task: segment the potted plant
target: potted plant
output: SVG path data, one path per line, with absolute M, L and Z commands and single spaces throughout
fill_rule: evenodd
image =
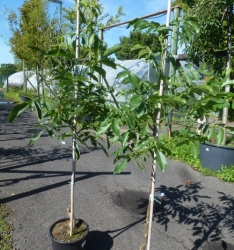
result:
M 200 160 L 203 167 L 209 168 L 213 170 L 221 170 L 224 166 L 229 168 L 234 165 L 234 154 L 233 137 L 234 127 L 229 125 L 226 119 L 221 122 L 216 119 L 211 119 L 210 117 L 210 121 L 200 125 L 200 129 L 205 135 L 203 143 L 200 144 Z M 232 101 L 234 97 L 234 94 L 230 92 L 226 92 L 222 89 L 225 85 L 234 83 L 232 81 L 228 81 L 228 75 L 225 79 L 221 79 L 221 83 L 214 80 L 213 85 L 215 82 L 216 93 L 209 95 L 203 99 L 204 103 L 204 110 L 206 107 L 206 115 L 217 113 L 217 111 L 221 111 L 223 107 L 223 109 L 232 108 L 230 101 Z
M 106 152 L 105 146 L 103 146 L 96 136 L 96 131 L 100 128 L 100 124 L 108 114 L 108 110 L 105 98 L 107 94 L 107 89 L 98 83 L 97 73 L 105 76 L 105 72 L 99 65 L 104 64 L 115 68 L 114 62 L 106 57 L 115 50 L 106 50 L 101 60 L 100 56 L 106 47 L 104 43 L 99 39 L 93 27 L 97 26 L 96 21 L 90 23 L 86 31 L 84 27 L 81 33 L 80 28 L 80 9 L 89 9 L 97 19 L 98 15 L 101 11 L 100 6 L 89 6 L 87 1 L 77 1 L 77 28 L 76 33 L 59 40 L 57 44 L 48 51 L 42 51 L 37 48 L 33 48 L 40 51 L 43 58 L 47 63 L 52 65 L 51 70 L 51 80 L 55 85 L 51 85 L 50 96 L 38 96 L 34 98 L 30 98 L 22 103 L 16 105 L 12 110 L 7 120 L 11 122 L 27 109 L 34 109 L 38 118 L 38 126 L 42 129 L 32 137 L 30 141 L 30 145 L 40 138 L 43 132 L 47 131 L 52 138 L 57 138 L 62 141 L 65 138 L 70 138 L 72 145 L 72 166 L 70 187 L 71 185 L 70 203 L 67 209 L 68 216 L 57 221 L 52 224 L 49 230 L 49 234 L 52 242 L 52 247 L 54 250 L 67 249 L 86 249 L 86 242 L 89 231 L 89 224 L 82 219 L 74 217 L 74 191 L 76 167 L 76 163 L 80 156 L 80 151 L 78 142 L 85 145 L 99 146 Z M 82 35 L 82 42 L 83 55 L 79 57 L 80 39 Z M 24 97 L 28 97 L 25 93 Z M 83 14 L 83 20 L 85 15 Z
M 122 104 L 118 103 L 106 79 L 106 73 L 99 65 L 104 64 L 115 69 L 116 64 L 107 57 L 114 49 L 105 50 L 104 44 L 98 37 L 93 29 L 95 23 L 90 24 L 87 30 L 82 34 L 83 56 L 79 58 L 79 22 L 77 34 L 57 45 L 49 51 L 40 53 L 53 65 L 51 74 L 57 82 L 56 86 L 51 90 L 53 98 L 46 97 L 36 98 L 17 105 L 11 111 L 8 121 L 12 121 L 29 107 L 34 107 L 39 121 L 39 125 L 42 129 L 30 140 L 30 144 L 40 138 L 41 134 L 46 130 L 51 137 L 56 137 L 60 140 L 67 138 L 72 139 L 72 162 L 71 187 L 71 201 L 67 210 L 68 218 L 57 221 L 50 228 L 50 234 L 54 249 L 86 249 L 86 239 L 89 229 L 88 224 L 81 219 L 74 217 L 74 184 L 76 168 L 76 162 L 80 156 L 79 143 L 86 145 L 90 144 L 101 147 L 107 153 L 106 149 L 117 143 L 117 148 L 113 154 L 116 162 L 114 173 L 119 173 L 124 170 L 128 162 L 132 160 L 143 170 L 147 167 L 148 159 L 152 159 L 152 169 L 149 202 L 147 215 L 145 240 L 140 249 L 150 249 L 150 244 L 156 173 L 156 163 L 164 172 L 167 166 L 166 158 L 163 152 L 167 150 L 158 135 L 159 128 L 166 120 L 167 110 L 175 108 L 179 109 L 188 107 L 188 102 L 196 94 L 201 96 L 206 93 L 211 91 L 211 87 L 204 85 L 196 86 L 190 82 L 192 74 L 196 79 L 197 74 L 180 71 L 180 75 L 165 76 L 164 60 L 166 56 L 174 64 L 175 60 L 167 53 L 167 43 L 165 47 L 164 41 L 170 28 L 154 22 L 150 23 L 144 20 L 138 19 L 129 23 L 136 29 L 154 32 L 159 36 L 161 43 L 158 53 L 151 51 L 148 47 L 141 44 L 134 45 L 133 49 L 139 50 L 139 58 L 144 57 L 154 65 L 159 81 L 152 83 L 141 79 L 129 70 L 124 69 L 116 77 L 122 80 L 122 84 L 130 84 L 131 88 L 127 91 L 121 91 L 120 95 L 125 95 L 127 102 Z M 189 20 L 182 22 L 181 38 L 190 43 L 191 33 L 196 29 L 196 25 Z M 186 129 L 182 133 L 178 134 L 177 143 L 191 143 L 198 138 Z M 62 230 L 61 234 L 68 236 L 65 243 L 61 238 L 56 239 L 53 230 L 57 228 L 64 229 L 59 225 L 66 224 L 66 233 Z M 106 97 L 109 93 L 112 97 L 114 104 L 106 102 Z M 103 80 L 103 85 L 98 81 L 97 74 L 100 74 Z M 123 132 L 120 128 L 123 124 L 128 129 Z M 81 239 L 74 239 L 77 233 L 81 234 Z M 168 93 L 163 92 L 160 86 L 164 86 Z M 161 61 L 156 60 L 157 55 L 161 55 Z M 107 136 L 102 145 L 102 135 Z M 88 7 L 88 2 L 83 1 L 84 7 Z M 192 119 L 195 112 L 190 112 Z M 82 229 L 75 229 L 82 225 Z M 91 10 L 96 13 L 97 9 Z M 174 25 L 179 25 L 175 21 Z M 177 91 L 179 87 L 182 91 Z
M 208 0 L 206 1 L 197 1 L 194 5 L 184 4 L 183 5 L 188 15 L 192 15 L 198 19 L 199 33 L 194 34 L 194 42 L 188 46 L 188 52 L 192 61 L 213 70 L 211 80 L 206 84 L 212 88 L 212 92 L 203 97 L 201 100 L 196 100 L 201 103 L 201 108 L 198 112 L 201 118 L 208 115 L 213 115 L 213 112 L 220 112 L 222 109 L 222 121 L 214 123 L 212 118 L 200 125 L 199 131 L 203 132 L 204 139 L 200 146 L 200 159 L 203 166 L 216 170 L 220 170 L 222 165 L 229 167 L 234 164 L 233 149 L 229 147 L 230 133 L 233 133 L 233 128 L 229 126 L 227 122 L 228 118 L 228 110 L 233 107 L 232 103 L 233 99 L 233 95 L 230 91 L 230 85 L 234 83 L 231 80 L 231 58 L 233 54 L 232 49 L 232 44 L 233 8 L 233 3 L 230 1 L 216 1 Z M 196 102 L 195 106 L 200 104 Z M 212 6 L 211 10 L 208 8 Z M 229 132 L 229 139 L 227 136 Z

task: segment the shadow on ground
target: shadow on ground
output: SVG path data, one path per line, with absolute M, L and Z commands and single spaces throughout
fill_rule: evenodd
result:
M 175 220 L 179 224 L 191 225 L 192 229 L 192 236 L 195 238 L 193 250 L 199 249 L 206 241 L 221 247 L 219 249 L 234 249 L 234 244 L 231 248 L 227 248 L 228 245 L 231 246 L 231 244 L 224 241 L 226 231 L 234 238 L 234 197 L 233 197 L 222 192 L 218 192 L 219 196 L 218 199 L 220 203 L 216 204 L 209 200 L 211 197 L 201 195 L 203 187 L 200 183 L 195 183 L 187 186 L 181 185 L 175 188 L 163 186 L 159 187 L 156 192 L 164 193 L 166 198 L 160 209 L 155 211 L 154 217 L 157 223 L 164 225 L 166 231 L 171 220 Z M 205 249 L 213 249 L 212 247 Z
M 112 248 L 113 244 L 113 240 L 111 236 L 106 232 L 96 231 L 91 231 L 88 236 L 87 243 L 87 250 L 109 250 Z
M 198 183 L 187 185 L 180 185 L 176 187 L 169 187 L 162 185 L 156 189 L 156 193 L 165 193 L 165 198 L 159 202 L 155 201 L 154 212 L 154 220 L 156 223 L 164 226 L 165 231 L 168 231 L 171 222 L 189 226 L 188 232 L 191 231 L 191 232 L 194 243 L 192 250 L 204 249 L 209 250 L 217 249 L 222 250 L 234 250 L 234 245 L 225 241 L 225 232 L 232 236 L 234 242 L 234 197 L 226 194 L 222 192 L 218 192 L 219 198 L 218 196 L 219 203 L 215 204 L 212 202 L 211 197 L 202 195 L 203 187 L 199 181 Z M 125 190 L 122 192 L 116 192 L 112 194 L 112 199 L 115 204 L 136 215 L 145 216 L 148 203 L 148 194 L 141 191 Z

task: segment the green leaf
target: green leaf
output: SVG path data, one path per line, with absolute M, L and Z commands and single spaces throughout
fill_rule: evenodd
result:
M 224 138 L 224 129 L 222 128 L 220 128 L 217 135 L 217 144 L 219 147 L 222 143 Z
M 42 114 L 41 109 L 39 103 L 35 101 L 36 102 L 34 102 L 37 113 L 38 118 L 41 120 L 42 118 Z
M 215 126 L 212 126 L 211 129 L 210 129 L 207 137 L 209 141 L 214 135 L 215 133 Z
M 49 135 L 50 136 L 54 138 L 55 138 L 55 134 L 54 134 L 52 129 L 50 127 L 46 126 L 46 129 Z
M 94 42 L 95 36 L 97 34 L 93 33 L 89 36 L 88 41 L 89 46 L 92 46 Z
M 128 76 L 129 71 L 125 70 L 120 72 L 119 72 L 116 77 L 117 79 Z
M 145 47 L 146 46 L 139 44 L 134 45 L 131 49 L 131 51 L 140 49 L 144 49 Z
M 118 120 L 114 118 L 112 121 L 112 127 L 111 125 L 113 133 L 118 136 L 119 136 L 120 132 L 120 128 L 118 124 Z
M 129 132 L 127 132 L 123 134 L 122 141 L 122 147 L 125 147 L 126 143 L 128 140 Z
M 197 159 L 199 155 L 199 151 L 197 145 L 195 143 L 191 143 L 191 147 L 193 156 L 196 160 Z
M 114 69 L 116 69 L 116 64 L 112 61 L 108 59 L 101 59 L 99 62 L 108 66 Z
M 42 134 L 44 131 L 43 129 L 42 131 L 41 131 L 37 133 L 30 139 L 29 144 L 30 146 L 33 145 L 34 142 L 39 139 Z
M 146 136 L 144 135 L 148 134 L 149 130 L 149 127 L 147 123 L 144 125 L 143 126 L 140 133 L 141 136 Z
M 8 122 L 10 122 L 14 121 L 16 117 L 17 117 L 26 110 L 27 110 L 27 107 L 28 109 L 30 105 L 28 101 L 26 101 L 26 102 L 18 104 L 12 109 L 8 117 Z
M 142 96 L 140 95 L 133 95 L 130 99 L 130 106 L 132 110 L 136 108 L 140 105 L 142 100 Z
M 112 47 L 111 47 L 106 50 L 103 55 L 103 57 L 107 57 L 115 53 L 121 49 L 121 46 L 117 45 Z
M 96 66 L 93 66 L 93 70 L 97 72 L 102 76 L 105 77 L 106 75 L 106 71 L 102 68 L 98 66 L 94 65 Z
M 196 33 L 199 33 L 199 29 L 195 22 L 191 21 L 187 21 L 188 24 L 194 29 Z
M 139 89 L 140 85 L 139 86 L 140 82 L 140 78 L 138 76 L 131 72 L 129 72 L 128 77 L 129 75 L 129 80 L 132 85 L 138 89 Z
M 139 146 L 135 147 L 135 151 L 137 151 L 143 148 L 147 148 L 151 147 L 151 144 L 153 139 L 152 138 L 148 140 L 145 140 L 139 144 L 137 145 Z
M 126 167 L 127 161 L 127 159 L 123 160 L 116 165 L 114 172 L 114 174 L 118 174 L 122 172 Z
M 162 172 L 166 172 L 165 171 L 167 168 L 167 160 L 165 156 L 162 152 L 158 151 L 157 150 L 156 159 L 156 160 L 162 171 Z
M 227 81 L 220 86 L 223 87 L 224 87 L 228 85 L 233 85 L 234 84 L 234 80 L 230 80 L 228 81 Z
M 138 54 L 138 58 L 142 58 L 143 57 L 147 54 L 149 54 L 149 51 L 145 49 L 141 49 L 143 50 L 140 50 Z
M 175 96 L 171 98 L 173 101 L 178 102 L 182 104 L 186 104 L 186 100 L 183 98 L 176 96 Z
M 105 133 L 111 125 L 111 123 L 107 123 L 109 124 L 106 124 L 102 126 L 101 127 L 96 134 L 96 138 L 97 137 L 100 135 Z

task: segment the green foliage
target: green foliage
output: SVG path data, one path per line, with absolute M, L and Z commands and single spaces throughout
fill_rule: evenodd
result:
M 196 0 L 192 1 L 184 0 L 177 0 L 172 4 L 176 5 L 180 5 L 185 11 L 187 16 L 192 16 L 197 18 L 198 24 L 200 30 L 201 31 L 194 36 L 194 42 L 189 45 L 186 50 L 189 54 L 190 59 L 196 64 L 201 63 L 207 65 L 211 68 L 215 70 L 215 73 L 222 74 L 226 66 L 227 35 L 227 25 L 228 9 L 233 3 L 233 1 L 227 0 L 210 0 L 204 1 Z M 233 31 L 234 24 L 232 21 L 232 29 Z M 233 16 L 233 12 L 231 15 Z
M 27 61 L 29 67 L 33 65 L 38 61 L 38 51 L 36 52 L 29 47 L 32 46 L 37 47 L 43 49 L 48 49 L 55 40 L 55 38 L 60 34 L 60 30 L 57 25 L 56 21 L 54 22 L 49 22 L 48 9 L 47 10 L 48 1 L 42 0 L 29 0 L 24 2 L 23 6 L 19 9 L 20 15 L 19 17 L 13 10 L 7 11 L 7 18 L 12 35 L 10 39 L 11 50 L 16 57 L 22 60 Z
M 75 36 L 71 35 L 59 40 L 57 44 L 49 50 L 39 52 L 44 58 L 52 63 L 50 73 L 54 86 L 51 90 L 52 97 L 34 97 L 23 104 L 18 105 L 12 110 L 8 121 L 12 121 L 28 108 L 33 108 L 36 112 L 41 130 L 32 138 L 31 143 L 37 140 L 43 132 L 48 132 L 50 136 L 56 137 L 60 140 L 75 135 L 77 141 L 85 145 L 89 142 L 95 146 L 99 145 L 106 153 L 106 146 L 102 145 L 100 140 L 104 135 L 107 139 L 107 147 L 117 144 L 117 149 L 113 154 L 116 165 L 115 173 L 119 173 L 124 170 L 129 161 L 133 161 L 144 171 L 148 158 L 154 159 L 164 172 L 167 166 L 166 159 L 167 146 L 156 136 L 159 126 L 166 122 L 168 110 L 175 109 L 184 111 L 187 122 L 173 142 L 175 146 L 189 144 L 193 150 L 193 154 L 197 155 L 195 144 L 201 140 L 205 140 L 205 137 L 191 134 L 191 129 L 198 118 L 215 109 L 227 105 L 227 99 L 231 96 L 219 91 L 219 88 L 213 89 L 213 83 L 196 85 L 195 81 L 199 79 L 199 74 L 193 71 L 190 66 L 185 70 L 179 68 L 168 52 L 167 57 L 180 73 L 169 77 L 165 76 L 161 61 L 156 58 L 162 56 L 167 49 L 163 44 L 171 29 L 164 25 L 140 19 L 133 20 L 130 24 L 137 32 L 155 33 L 160 43 L 161 53 L 156 53 L 148 46 L 141 44 L 137 44 L 131 49 L 137 51 L 139 59 L 143 57 L 152 64 L 156 71 L 156 75 L 159 80 L 153 83 L 141 79 L 129 70 L 125 69 L 117 75 L 118 79 L 131 87 L 116 94 L 105 79 L 107 73 L 100 67 L 101 63 L 116 69 L 117 65 L 107 57 L 117 48 L 106 49 L 106 45 L 96 34 L 97 15 L 95 15 L 91 25 L 82 13 L 81 18 L 84 29 L 80 34 L 82 49 L 79 59 L 79 65 L 74 57 L 76 49 Z M 182 43 L 188 44 L 192 42 L 193 36 L 198 32 L 198 28 L 193 18 L 179 19 L 181 25 L 178 34 Z M 126 98 L 126 103 L 118 103 L 113 95 L 121 95 Z M 159 87 L 163 80 L 165 93 L 159 94 Z M 89 6 L 85 0 L 81 2 L 85 12 Z M 113 104 L 106 101 L 108 95 L 112 96 Z M 102 85 L 98 81 L 98 73 L 104 80 Z M 76 143 L 77 159 L 80 156 L 79 148 Z M 121 131 L 121 126 L 126 127 L 125 132 Z M 173 25 L 180 25 L 176 20 Z M 77 126 L 74 125 L 74 118 L 77 122 Z M 66 133 L 62 128 L 67 127 Z
M 184 11 L 189 12 L 191 9 L 195 4 L 198 0 L 176 0 L 171 4 L 174 6 L 180 6 Z
M 233 166 L 229 168 L 228 168 L 224 166 L 223 165 L 220 172 L 219 170 L 219 177 L 223 180 L 227 182 L 234 182 L 234 166 Z
M 124 36 L 120 37 L 120 42 L 118 45 L 121 49 L 116 52 L 115 54 L 118 60 L 138 59 L 138 52 L 130 49 L 136 44 L 141 44 L 145 46 L 147 46 L 155 53 L 160 52 L 161 50 L 161 45 L 157 36 L 153 33 L 144 33 L 137 31 L 139 32 L 130 32 L 130 33 L 129 37 Z
M 234 166 L 228 168 L 224 166 L 222 166 L 221 171 L 215 171 L 207 168 L 203 168 L 200 162 L 199 157 L 199 142 L 191 143 L 190 139 L 186 145 L 186 143 L 184 144 L 175 146 L 176 144 L 176 138 L 180 132 L 178 131 L 174 131 L 173 134 L 172 138 L 170 139 L 166 136 L 162 136 L 161 139 L 167 149 L 167 151 L 165 151 L 165 155 L 169 158 L 174 159 L 176 159 L 187 164 L 204 175 L 217 177 L 226 182 L 234 182 Z M 194 151 L 195 149 L 196 153 L 194 155 Z
M 100 63 L 115 67 L 115 63 L 107 58 L 100 59 L 100 55 L 104 49 L 104 44 L 94 32 L 94 29 L 88 28 L 85 33 L 81 33 L 82 40 L 83 54 L 84 59 L 89 56 L 90 60 L 84 60 L 83 64 L 77 65 L 77 61 L 75 58 L 75 35 L 65 38 L 59 40 L 58 43 L 49 50 L 39 50 L 41 56 L 42 54 L 45 61 L 49 61 L 52 65 L 50 74 L 53 88 L 51 91 L 52 96 L 48 97 L 45 96 L 41 97 L 36 96 L 23 103 L 16 105 L 12 110 L 7 121 L 11 122 L 27 109 L 33 108 L 36 112 L 39 121 L 37 126 L 42 129 L 30 140 L 30 145 L 39 139 L 43 132 L 47 132 L 52 137 L 57 137 L 60 141 L 67 137 L 71 137 L 75 133 L 76 140 L 85 145 L 88 140 L 92 145 L 96 146 L 100 145 L 106 153 L 105 149 L 95 137 L 97 128 L 107 114 L 108 108 L 105 102 L 106 92 L 105 88 L 98 83 L 97 73 L 99 73 L 105 76 L 105 71 L 100 67 Z M 76 145 L 77 159 L 80 155 L 78 146 Z M 64 127 L 68 128 L 67 132 L 61 132 Z M 78 125 L 74 126 L 74 116 Z M 73 96 L 78 94 L 78 98 Z
M 9 208 L 8 208 L 2 204 L 0 204 L 0 239 L 0 248 L 3 250 L 11 250 L 12 248 L 12 237 L 13 229 L 12 225 L 11 225 L 6 221 L 6 217 L 8 216 L 10 212 Z
M 167 150 L 165 153 L 168 158 L 176 159 L 180 161 L 184 162 L 193 167 L 197 169 L 201 169 L 202 167 L 200 163 L 199 156 L 199 142 L 197 141 L 193 142 L 192 140 L 188 139 L 187 142 L 188 143 L 178 144 L 178 137 L 180 133 L 179 131 L 174 131 L 172 135 L 172 138 L 170 139 L 166 136 L 161 136 L 161 141 L 164 143 Z
M 8 76 L 16 72 L 17 68 L 18 67 L 14 64 L 1 64 L 0 67 L 0 76 Z
M 82 30 L 86 29 L 87 26 L 94 28 L 95 28 L 95 33 L 99 32 L 97 28 L 107 26 L 117 23 L 121 22 L 121 17 L 125 15 L 123 11 L 123 7 L 119 5 L 119 7 L 116 14 L 114 15 L 110 15 L 109 13 L 105 13 L 103 4 L 100 3 L 100 0 L 90 0 L 88 1 L 81 1 L 80 9 L 81 11 L 81 28 Z M 65 21 L 63 29 L 68 33 L 76 31 L 75 30 L 76 24 L 75 26 L 76 20 L 76 8 L 65 8 L 63 9 L 64 13 L 64 19 Z M 94 18 L 96 21 L 95 26 L 93 23 Z M 74 0 L 74 4 L 76 4 L 76 0 Z

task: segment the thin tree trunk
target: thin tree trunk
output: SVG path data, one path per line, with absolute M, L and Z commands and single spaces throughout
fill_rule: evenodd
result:
M 71 184 L 71 188 L 70 207 L 70 236 L 72 236 L 72 232 L 75 226 L 74 211 L 74 186 L 75 182 L 76 162 L 76 128 L 77 118 L 76 113 L 73 118 L 73 128 L 72 147 L 72 167 Z M 76 56 L 75 54 L 76 61 L 78 64 L 79 54 L 79 48 L 80 44 L 79 40 L 80 28 L 80 0 L 77 0 L 77 10 L 76 29 Z M 74 101 L 75 109 L 77 106 L 77 97 L 78 99 L 77 90 L 77 84 L 78 83 L 74 82 Z M 77 69 L 76 72 L 77 74 Z
M 24 92 L 27 92 L 27 82 L 26 69 L 27 71 L 25 60 L 23 60 L 23 74 L 24 78 L 23 89 Z
M 151 180 L 150 191 L 149 200 L 146 218 L 146 222 L 145 239 L 143 243 L 140 248 L 140 250 L 146 250 L 144 249 L 150 250 L 151 241 L 152 221 L 153 216 L 154 200 L 155 187 L 156 173 L 156 151 L 154 151 L 153 156 L 151 176 Z M 154 125 L 153 134 L 153 136 L 159 137 L 158 128 L 158 124 L 160 123 L 161 115 L 161 103 L 158 103 L 158 111 L 156 121 L 156 125 Z M 165 47 L 164 56 L 163 54 L 162 63 L 162 72 L 165 73 L 166 59 L 165 61 L 167 54 L 167 49 L 168 41 L 166 38 L 164 41 Z M 168 0 L 167 16 L 166 25 L 168 28 L 169 26 L 170 20 L 171 4 L 172 0 Z M 160 82 L 159 96 L 163 95 L 164 86 L 164 82 L 162 79 Z

